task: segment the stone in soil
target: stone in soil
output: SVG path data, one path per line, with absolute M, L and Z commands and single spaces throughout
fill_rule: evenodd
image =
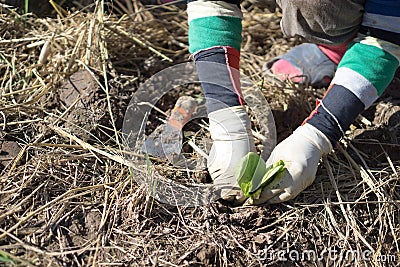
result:
M 58 91 L 60 100 L 67 110 L 69 108 L 71 109 L 65 117 L 66 122 L 66 126 L 71 133 L 84 140 L 89 140 L 90 132 L 95 129 L 98 122 L 104 115 L 105 110 L 97 106 L 97 101 L 99 98 L 99 94 L 100 88 L 93 76 L 87 71 L 78 71 L 68 78 L 61 86 Z
M 21 148 L 18 144 L 17 142 L 11 141 L 4 141 L 0 139 L 0 170 L 2 170 L 10 164 L 11 164 L 12 160 L 16 157 L 21 150 Z

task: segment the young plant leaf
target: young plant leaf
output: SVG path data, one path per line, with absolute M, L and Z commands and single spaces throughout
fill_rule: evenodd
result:
M 252 187 L 250 193 L 252 195 L 258 191 L 258 190 L 263 188 L 272 182 L 278 175 L 284 171 L 285 167 L 285 163 L 281 160 L 280 160 L 267 168 L 265 173 L 262 179 L 253 180 Z M 261 193 L 261 190 L 260 192 L 257 193 Z
M 253 186 L 253 182 L 254 180 L 258 181 L 262 181 L 262 179 L 267 171 L 265 163 L 256 153 L 250 152 L 239 161 L 234 170 L 234 175 L 241 189 L 246 197 L 250 197 Z
M 7 255 L 8 254 L 0 250 L 0 264 L 1 262 L 6 263 L 10 263 L 15 264 L 15 262 Z

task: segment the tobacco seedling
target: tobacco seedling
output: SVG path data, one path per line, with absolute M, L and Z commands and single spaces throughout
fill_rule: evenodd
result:
M 259 157 L 256 153 L 250 152 L 240 160 L 236 166 L 234 171 L 234 175 L 241 189 L 246 197 L 251 197 L 257 199 L 261 193 L 263 188 L 272 183 L 275 179 L 279 179 L 281 174 L 285 169 L 285 163 L 281 160 L 275 163 L 267 168 L 264 160 Z

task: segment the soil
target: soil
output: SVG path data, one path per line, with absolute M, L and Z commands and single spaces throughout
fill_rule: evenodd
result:
M 21 150 L 21 148 L 16 141 L 5 141 L 0 139 L 0 171 L 7 167 L 18 154 Z
M 98 139 L 104 141 L 108 139 L 108 136 L 113 134 L 112 128 L 112 118 L 113 120 L 117 129 L 121 129 L 124 115 L 129 99 L 124 93 L 122 89 L 110 81 L 109 86 L 110 105 L 108 105 L 105 89 L 100 86 L 102 79 L 99 75 L 90 72 L 86 70 L 82 70 L 75 73 L 66 80 L 60 87 L 58 91 L 59 98 L 59 102 L 64 110 L 68 110 L 67 114 L 64 118 L 67 127 L 76 135 L 83 140 L 87 141 L 90 139 Z M 112 110 L 113 118 L 110 117 L 108 110 L 109 108 Z
M 399 92 L 400 84 L 400 72 L 398 71 L 395 77 L 383 95 L 372 107 L 365 111 L 362 115 L 369 120 L 371 124 L 354 130 L 352 134 L 353 142 L 356 147 L 367 156 L 365 158 L 371 167 L 381 166 L 381 163 L 386 161 L 389 159 L 394 162 L 400 160 L 400 96 Z
M 57 14 L 54 8 L 49 1 L 45 0 L 36 0 L 32 1 L 18 0 L 3 0 L 6 4 L 17 8 L 21 13 L 25 13 L 25 4 L 28 3 L 28 7 L 27 12 L 32 13 L 39 17 L 53 17 Z M 57 6 L 61 4 L 62 8 L 66 8 L 67 9 L 71 8 L 75 10 L 77 6 L 80 7 L 85 7 L 94 4 L 95 0 L 89 0 L 67 1 L 60 1 L 55 0 L 54 2 Z
M 207 266 L 220 266 L 219 260 L 223 259 L 235 266 L 247 266 L 247 253 L 259 253 L 269 246 L 276 250 L 284 249 L 284 244 L 297 243 L 291 249 L 313 249 L 308 239 L 316 239 L 321 231 L 325 231 L 324 226 L 317 226 L 314 222 L 301 223 L 302 234 L 288 234 L 284 243 L 276 243 L 277 236 L 282 233 L 278 228 L 285 229 L 290 222 L 297 226 L 297 221 L 292 218 L 277 222 L 275 220 L 290 210 L 283 205 L 245 208 L 234 208 L 222 202 L 199 208 L 181 210 L 155 201 L 151 210 L 138 212 L 134 204 L 129 204 L 129 199 L 127 204 L 122 202 L 123 207 L 115 213 L 120 229 L 111 239 L 120 244 L 139 244 L 141 245 L 124 247 L 130 254 L 115 252 L 113 257 L 119 256 L 115 261 L 128 266 L 136 263 L 143 253 L 148 256 L 140 261 L 146 265 L 156 264 L 158 258 L 173 259 L 176 264 Z M 378 103 L 361 114 L 371 121 L 371 125 L 364 125 L 357 120 L 357 128 L 347 137 L 352 138 L 351 143 L 360 151 L 369 167 L 378 167 L 389 158 L 394 162 L 399 162 L 400 120 L 400 98 L 392 88 L 398 85 L 397 76 L 388 90 Z M 66 118 L 90 132 L 95 133 L 97 124 L 103 120 L 104 113 L 92 111 L 93 106 L 105 108 L 105 96 L 91 75 L 86 70 L 74 74 L 60 88 L 60 100 L 66 108 L 72 105 L 79 96 L 81 98 Z M 287 106 L 272 104 L 279 140 L 284 139 L 299 125 L 310 111 L 309 93 L 304 93 L 303 89 L 289 92 Z M 101 220 L 101 211 L 95 210 L 78 212 L 62 222 L 63 228 L 68 229 L 63 235 L 65 236 L 64 245 L 69 247 L 82 246 L 96 239 Z M 165 95 L 156 106 L 169 114 L 179 94 L 179 89 Z M 165 166 L 161 164 L 158 168 L 166 176 L 181 182 L 185 174 L 181 172 L 162 170 Z M 153 109 L 148 127 L 152 129 L 160 125 L 157 113 Z M 308 196 L 306 192 L 303 196 L 309 203 L 318 202 L 318 196 Z M 261 261 L 259 263 L 268 262 L 275 266 L 293 266 L 279 261 Z M 198 126 L 188 124 L 184 131 L 199 131 Z M 157 250 L 166 246 L 170 249 L 169 256 Z M 88 261 L 91 256 L 87 253 L 79 256 L 81 261 Z M 314 89 L 314 97 L 323 95 L 323 89 Z M 197 182 L 211 182 L 203 173 Z M 301 216 L 308 216 L 312 209 L 305 208 L 301 212 Z M 320 252 L 325 246 L 324 241 L 317 241 Z M 140 233 L 123 235 L 122 232 L 131 233 L 137 226 Z M 348 151 L 356 161 L 362 163 L 354 152 Z M 75 258 L 69 257 L 64 262 L 75 262 Z M 145 194 L 136 201 L 145 201 Z M 194 152 L 186 147 L 187 154 Z M 107 251 L 102 257 L 110 257 Z M 78 129 L 75 134 L 82 137 Z M 370 212 L 375 212 L 374 208 L 370 207 Z M 182 217 L 176 217 L 177 211 Z M 185 218 L 196 218 L 194 221 Z M 298 94 L 306 95 L 298 98 Z M 315 188 L 310 190 L 311 194 Z
M 88 71 L 84 70 L 85 71 L 78 71 L 71 76 L 60 86 L 59 93 L 59 98 L 62 104 L 64 104 L 65 109 L 70 109 L 70 111 L 65 118 L 68 128 L 70 128 L 73 134 L 77 134 L 82 139 L 86 141 L 88 140 L 91 132 L 95 130 L 102 117 L 107 113 L 104 111 L 105 106 L 98 103 L 99 99 L 100 86 L 96 83 L 97 76 L 93 77 Z

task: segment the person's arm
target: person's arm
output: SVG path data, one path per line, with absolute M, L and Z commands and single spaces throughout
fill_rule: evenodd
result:
M 242 13 L 240 9 L 239 2 L 235 0 L 219 1 L 209 1 L 199 0 L 197 1 L 188 1 L 187 8 L 189 28 L 189 52 L 193 55 L 202 85 L 203 90 L 207 100 L 215 100 L 207 102 L 207 109 L 208 113 L 227 107 L 242 105 L 244 101 L 241 99 L 240 84 L 238 73 L 239 65 L 242 25 Z
M 187 9 L 189 24 L 189 50 L 193 55 L 206 100 L 207 111 L 210 122 L 210 131 L 213 143 L 207 164 L 209 172 L 218 191 L 219 196 L 225 199 L 239 203 L 243 200 L 243 195 L 233 175 L 233 170 L 238 161 L 249 152 L 254 150 L 254 143 L 250 127 L 250 121 L 243 105 L 244 103 L 241 93 L 239 71 L 239 64 L 242 27 L 242 15 L 238 0 L 216 1 L 198 1 L 188 1 Z
M 264 203 L 275 203 L 290 200 L 296 196 L 313 182 L 316 174 L 318 163 L 322 155 L 329 153 L 360 113 L 372 105 L 384 91 L 393 78 L 400 61 L 400 30 L 398 26 L 400 22 L 400 1 L 387 1 L 387 5 L 395 5 L 391 7 L 386 7 L 376 1 L 367 1 L 366 10 L 361 32 L 366 29 L 365 34 L 360 34 L 349 46 L 339 65 L 329 89 L 322 100 L 317 103 L 317 107 L 295 132 L 276 147 L 267 162 L 268 165 L 283 159 L 288 169 L 282 179 L 278 179 L 263 190 L 260 199 L 254 201 L 255 204 Z M 374 23 L 369 23 L 372 19 Z

